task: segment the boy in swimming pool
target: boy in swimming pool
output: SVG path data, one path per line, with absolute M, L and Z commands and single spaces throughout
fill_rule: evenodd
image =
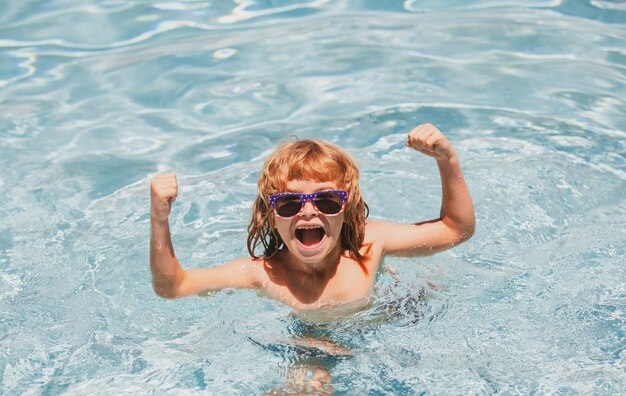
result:
M 442 205 L 439 219 L 413 224 L 399 224 L 381 221 L 366 222 L 368 209 L 360 194 L 358 169 L 355 163 L 342 149 L 321 141 L 309 140 L 287 143 L 279 147 L 267 160 L 258 181 L 259 193 L 254 203 L 247 244 L 250 256 L 217 267 L 183 270 L 174 253 L 168 222 L 172 202 L 177 198 L 177 182 L 174 174 L 156 175 L 151 184 L 151 239 L 150 260 L 154 290 L 160 297 L 173 298 L 228 288 L 256 289 L 298 310 L 308 310 L 365 300 L 373 286 L 375 275 L 383 257 L 387 255 L 416 256 L 429 255 L 452 247 L 470 238 L 474 232 L 475 220 L 473 204 L 462 173 L 456 153 L 444 135 L 432 124 L 422 124 L 408 134 L 406 145 L 437 160 L 442 185 Z M 256 251 L 261 246 L 264 252 L 257 256 Z

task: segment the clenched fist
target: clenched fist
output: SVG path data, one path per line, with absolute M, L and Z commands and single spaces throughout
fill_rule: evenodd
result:
M 158 221 L 165 221 L 167 220 L 171 210 L 171 205 L 176 199 L 178 192 L 178 186 L 175 173 L 167 173 L 155 176 L 151 183 L 151 216 Z
M 456 154 L 454 150 L 442 132 L 432 124 L 427 123 L 419 125 L 409 132 L 406 145 L 424 154 L 434 158 L 438 161 L 443 160 L 447 160 Z

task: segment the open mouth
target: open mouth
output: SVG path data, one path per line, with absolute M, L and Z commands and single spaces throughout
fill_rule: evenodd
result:
M 323 227 L 316 226 L 314 227 L 305 227 L 297 228 L 295 232 L 295 236 L 302 245 L 307 246 L 313 246 L 319 244 L 325 235 L 325 231 Z

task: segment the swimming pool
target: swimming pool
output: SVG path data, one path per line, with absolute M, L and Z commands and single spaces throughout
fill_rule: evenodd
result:
M 104 1 L 2 2 L 0 10 L 0 394 L 168 393 L 257 394 L 282 388 L 295 367 L 321 366 L 337 394 L 415 394 L 513 393 L 616 394 L 626 391 L 626 283 L 624 230 L 626 223 L 626 9 L 620 1 L 375 1 L 371 0 L 243 1 Z M 153 295 L 148 264 L 149 220 L 148 182 L 153 174 L 167 170 L 178 172 L 181 191 L 170 222 L 177 255 L 187 269 L 217 264 L 245 255 L 246 228 L 263 158 L 278 142 L 292 135 L 323 138 L 346 148 L 361 164 L 363 193 L 373 217 L 412 223 L 437 216 L 440 202 L 439 181 L 434 162 L 402 147 L 406 131 L 424 121 L 439 126 L 455 145 L 476 205 L 478 226 L 475 238 L 451 251 L 420 259 L 388 258 L 369 309 L 313 331 L 292 317 L 289 308 L 246 291 L 167 301 Z M 350 356 L 332 356 L 293 344 L 298 335 L 318 332 L 349 350 Z M 399 191 L 392 202 L 387 191 Z

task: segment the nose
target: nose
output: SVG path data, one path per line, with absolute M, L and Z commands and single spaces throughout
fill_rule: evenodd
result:
M 301 211 L 300 214 L 301 217 L 310 217 L 318 214 L 317 213 L 317 212 L 313 205 L 311 200 L 307 199 L 305 202 L 304 206 Z

